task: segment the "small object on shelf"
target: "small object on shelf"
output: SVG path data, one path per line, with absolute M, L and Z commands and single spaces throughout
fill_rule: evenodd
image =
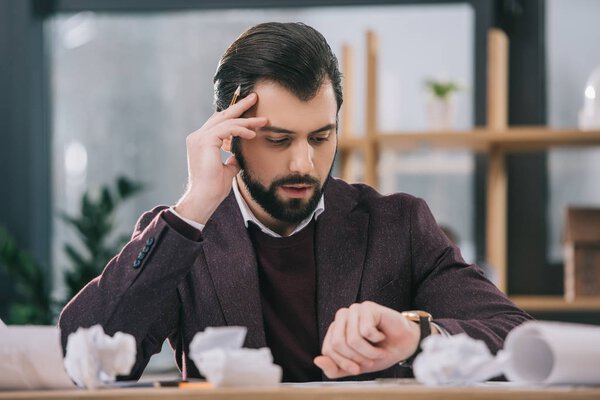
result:
M 600 129 L 600 66 L 598 66 L 592 73 L 586 83 L 584 91 L 584 104 L 579 113 L 579 128 L 582 130 L 595 130 Z
M 430 129 L 436 131 L 449 131 L 454 129 L 455 111 L 456 107 L 454 98 L 454 94 L 461 89 L 460 85 L 453 81 L 446 81 L 429 79 L 425 83 L 429 94 L 426 105 L 427 122 Z
M 600 208 L 585 208 L 569 207 L 567 213 L 565 244 L 565 300 L 571 302 L 578 298 L 600 297 Z

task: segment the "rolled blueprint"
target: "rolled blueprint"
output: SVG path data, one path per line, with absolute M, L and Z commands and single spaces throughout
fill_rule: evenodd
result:
M 527 383 L 558 384 L 600 384 L 600 326 L 555 322 L 529 321 L 519 326 L 509 333 L 505 342 L 505 350 L 510 355 L 504 369 L 506 377 L 511 381 Z

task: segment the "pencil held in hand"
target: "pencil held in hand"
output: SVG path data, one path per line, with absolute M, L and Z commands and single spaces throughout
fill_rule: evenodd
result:
M 229 107 L 234 106 L 232 105 L 236 104 L 238 98 L 241 92 L 241 85 L 238 85 L 231 100 Z M 222 147 L 224 150 L 230 152 L 231 148 L 232 137 L 231 136 L 226 139 L 223 140 L 223 143 Z
M 235 91 L 231 101 L 230 103 L 230 107 L 236 104 L 238 98 L 241 92 L 241 85 L 238 85 L 238 86 Z

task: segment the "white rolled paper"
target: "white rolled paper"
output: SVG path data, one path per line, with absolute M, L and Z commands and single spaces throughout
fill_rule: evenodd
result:
M 567 323 L 536 321 L 530 321 L 521 325 L 510 332 L 505 342 L 505 350 L 510 356 L 505 368 L 505 376 L 512 381 L 527 383 L 558 384 L 588 384 L 595 385 L 600 384 L 600 326 Z

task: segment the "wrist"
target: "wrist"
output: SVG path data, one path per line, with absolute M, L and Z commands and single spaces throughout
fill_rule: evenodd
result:
M 413 311 L 405 311 L 400 314 L 404 317 L 418 330 L 418 338 L 416 348 L 412 354 L 406 359 L 401 361 L 399 365 L 411 365 L 412 362 L 421 351 L 421 344 L 424 339 L 432 334 L 437 334 L 439 333 L 432 323 L 432 315 L 426 312 L 419 310 Z
M 184 195 L 173 208 L 180 216 L 203 225 L 205 225 L 220 203 L 220 202 L 203 199 L 195 199 L 188 195 Z

